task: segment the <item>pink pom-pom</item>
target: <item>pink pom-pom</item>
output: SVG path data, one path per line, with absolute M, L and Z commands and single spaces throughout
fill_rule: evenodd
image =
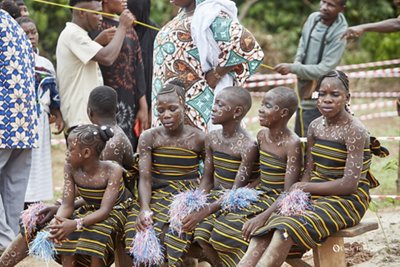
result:
M 197 190 L 189 190 L 175 195 L 173 200 L 170 205 L 169 214 L 170 218 L 169 221 L 171 230 L 179 235 L 183 234 L 182 227 L 182 222 L 185 217 L 194 212 L 198 211 L 207 205 L 207 195 L 203 191 Z
M 154 265 L 158 266 L 164 263 L 164 256 L 162 247 L 154 229 L 150 224 L 144 231 L 137 232 L 133 241 L 132 246 L 129 252 L 133 257 L 135 266 L 142 266 L 140 265 L 149 266 L 154 266 Z M 149 218 L 153 214 L 150 212 L 144 215 Z
M 312 209 L 311 208 L 310 194 L 303 191 L 304 190 L 298 189 L 294 189 L 296 190 L 293 190 L 288 193 L 286 192 L 282 194 L 280 199 L 278 203 L 278 214 L 285 216 L 305 215 L 306 210 Z
M 31 237 L 32 233 L 36 230 L 37 230 L 37 222 L 45 217 L 42 215 L 38 216 L 37 213 L 41 210 L 47 207 L 46 206 L 45 204 L 41 202 L 37 202 L 39 203 L 32 204 L 25 210 L 21 212 L 21 216 L 20 217 L 23 225 L 25 229 L 25 232 L 28 237 Z

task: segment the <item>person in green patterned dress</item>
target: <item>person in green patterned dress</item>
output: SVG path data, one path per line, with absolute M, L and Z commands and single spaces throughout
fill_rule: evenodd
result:
M 350 114 L 346 107 L 350 99 L 349 86 L 347 75 L 340 71 L 331 71 L 319 79 L 317 89 L 319 95 L 317 104 L 322 116 L 314 120 L 310 125 L 307 138 L 307 163 L 301 182 L 295 183 L 290 190 L 300 189 L 311 194 L 312 198 L 311 207 L 298 215 L 287 216 L 274 214 L 268 220 L 266 224 L 253 233 L 250 248 L 237 266 L 281 266 L 290 252 L 298 252 L 298 257 L 307 250 L 322 244 L 329 236 L 342 229 L 354 226 L 359 223 L 368 208 L 370 200 L 369 189 L 380 185 L 370 172 L 371 154 L 369 133 L 360 120 Z
M 264 53 L 252 34 L 238 22 L 236 16 L 237 10 L 233 1 L 209 0 L 175 0 L 170 2 L 181 8 L 177 16 L 165 25 L 156 36 L 154 47 L 154 63 L 152 93 L 152 100 L 153 126 L 158 126 L 161 122 L 157 119 L 156 96 L 165 83 L 178 77 L 184 84 L 186 102 L 185 117 L 185 123 L 207 132 L 212 125 L 210 119 L 215 91 L 229 86 L 243 85 L 248 77 L 253 74 L 263 59 Z M 211 45 L 213 49 L 207 50 Z

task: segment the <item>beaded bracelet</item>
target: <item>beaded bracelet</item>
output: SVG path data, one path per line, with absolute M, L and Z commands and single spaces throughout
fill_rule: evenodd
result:
M 83 218 L 78 218 L 74 219 L 76 223 L 76 228 L 77 230 L 81 230 L 83 227 Z

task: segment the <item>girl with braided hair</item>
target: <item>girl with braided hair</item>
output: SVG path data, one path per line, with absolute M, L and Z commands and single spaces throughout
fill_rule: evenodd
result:
M 312 202 L 306 210 L 295 215 L 283 215 L 273 214 L 264 225 L 253 233 L 249 248 L 238 266 L 281 266 L 287 256 L 299 256 L 306 251 L 323 243 L 328 237 L 342 229 L 351 227 L 359 223 L 367 210 L 371 199 L 369 193 L 370 189 L 379 186 L 378 182 L 370 172 L 371 154 L 378 153 L 385 149 L 374 149 L 380 144 L 374 143 L 372 150 L 370 146 L 370 137 L 367 130 L 360 120 L 352 115 L 347 108 L 350 99 L 349 84 L 346 74 L 340 71 L 331 71 L 319 79 L 317 87 L 318 96 L 317 105 L 322 116 L 311 122 L 308 132 L 307 141 L 307 154 L 306 165 L 301 181 L 292 185 L 289 191 L 300 189 L 310 194 Z
M 126 212 L 131 194 L 125 187 L 123 180 L 123 169 L 115 163 L 108 161 L 100 161 L 100 156 L 108 140 L 114 135 L 112 130 L 109 126 L 83 125 L 74 129 L 68 137 L 68 148 L 65 168 L 63 201 L 54 218 L 50 223 L 51 238 L 55 241 L 57 254 L 61 256 L 63 266 L 100 266 L 109 266 L 113 261 L 114 255 L 115 238 L 123 229 L 127 216 Z M 74 202 L 76 190 L 85 201 L 85 205 L 74 212 Z

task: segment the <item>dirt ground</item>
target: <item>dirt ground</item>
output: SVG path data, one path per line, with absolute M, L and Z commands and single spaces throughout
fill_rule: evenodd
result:
M 368 211 L 365 217 L 365 219 L 380 221 L 380 225 L 379 229 L 362 235 L 357 237 L 345 239 L 346 258 L 348 266 L 365 267 L 396 267 L 400 266 L 400 206 L 393 206 L 381 209 L 376 212 Z M 31 258 L 28 258 L 19 264 L 18 267 L 39 267 L 46 266 L 46 264 Z M 309 251 L 303 258 L 310 264 L 312 264 L 312 255 Z M 52 267 L 61 266 L 55 263 L 51 263 L 47 266 Z

